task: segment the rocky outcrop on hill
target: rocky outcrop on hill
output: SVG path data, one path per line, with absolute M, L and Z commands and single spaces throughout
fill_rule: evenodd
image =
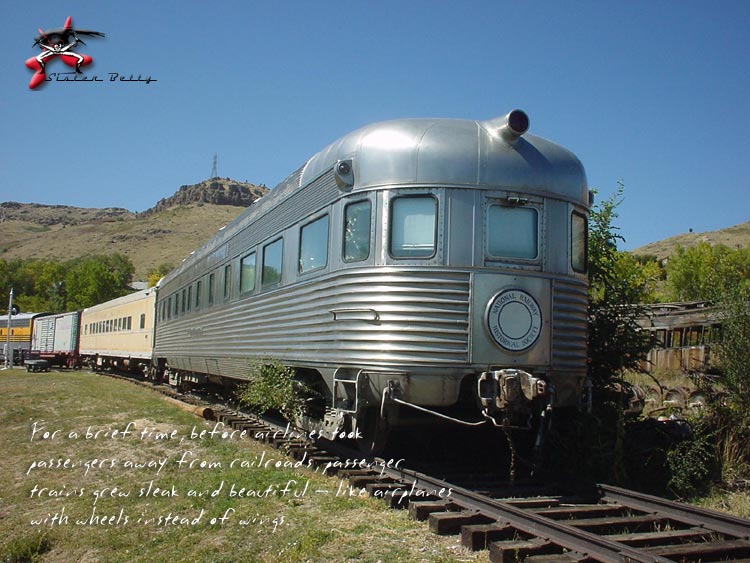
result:
M 37 224 L 48 227 L 55 225 L 77 225 L 85 223 L 119 221 L 135 218 L 135 214 L 126 209 L 120 208 L 106 208 L 102 209 L 92 208 L 83 208 L 60 205 L 47 205 L 32 203 L 11 202 L 0 203 L 0 223 L 7 221 L 22 221 Z
M 266 187 L 232 180 L 228 178 L 215 177 L 193 185 L 184 185 L 171 197 L 162 199 L 153 207 L 143 212 L 140 216 L 147 216 L 173 207 L 194 204 L 202 204 L 225 205 L 247 207 L 269 191 Z

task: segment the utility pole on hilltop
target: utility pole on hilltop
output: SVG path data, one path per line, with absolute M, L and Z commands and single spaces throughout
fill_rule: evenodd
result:
M 217 166 L 218 156 L 215 152 L 213 159 L 213 165 L 210 178 L 214 178 L 218 177 L 218 171 Z

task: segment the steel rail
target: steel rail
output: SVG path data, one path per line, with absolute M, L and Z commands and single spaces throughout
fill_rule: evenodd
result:
M 485 517 L 496 522 L 497 526 L 508 526 L 566 550 L 572 561 L 588 559 L 606 563 L 674 563 L 673 559 L 633 547 L 511 504 L 410 469 L 389 467 L 382 459 L 370 457 L 371 469 L 380 481 L 384 477 L 425 490 L 451 489 L 446 510 L 452 505 Z M 744 519 L 605 484 L 597 484 L 587 488 L 587 492 L 595 492 L 599 500 L 612 502 L 647 514 L 662 516 L 698 529 L 733 537 L 743 541 L 750 540 L 750 524 Z M 250 422 L 263 425 L 271 431 L 284 436 L 289 429 L 266 417 L 225 407 L 215 410 L 218 419 L 240 417 Z M 339 457 L 347 457 L 358 452 L 339 443 L 323 439 L 313 439 L 312 443 Z M 138 382 L 170 396 L 181 395 L 181 399 L 193 403 L 215 402 L 205 397 L 189 398 L 173 390 Z M 120 378 L 134 380 L 121 376 L 114 376 Z
M 603 499 L 617 502 L 625 506 L 649 513 L 659 513 L 691 526 L 701 527 L 708 531 L 712 531 L 742 539 L 750 539 L 750 525 L 746 519 L 705 509 L 698 507 L 688 506 L 669 500 L 605 484 L 597 484 L 596 487 Z
M 674 563 L 672 560 L 642 551 L 583 530 L 559 522 L 512 505 L 451 484 L 418 472 L 404 469 L 395 469 L 385 467 L 382 473 L 392 478 L 429 489 L 452 489 L 450 501 L 537 537 L 548 540 L 561 547 L 604 563 L 636 562 L 641 563 Z

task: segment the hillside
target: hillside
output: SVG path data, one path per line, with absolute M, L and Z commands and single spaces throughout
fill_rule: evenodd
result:
M 171 197 L 163 199 L 153 208 L 139 214 L 120 208 L 94 209 L 9 202 L 0 204 L 0 258 L 50 258 L 62 260 L 93 254 L 123 253 L 131 259 L 136 269 L 135 279 L 144 280 L 149 270 L 163 263 L 177 264 L 214 235 L 221 227 L 229 223 L 249 205 L 268 191 L 265 187 L 216 178 L 193 185 L 183 186 Z
M 731 248 L 750 247 L 750 221 L 720 230 L 699 233 L 685 233 L 671 237 L 642 246 L 633 250 L 632 253 L 638 255 L 652 255 L 661 260 L 670 256 L 678 245 L 684 247 L 694 246 L 700 242 L 707 242 L 714 246 L 720 244 Z

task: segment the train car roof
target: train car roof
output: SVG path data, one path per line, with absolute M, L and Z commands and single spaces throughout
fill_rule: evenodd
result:
M 350 191 L 397 185 L 454 186 L 507 189 L 520 194 L 526 193 L 555 196 L 588 207 L 589 197 L 585 171 L 580 161 L 572 152 L 546 139 L 526 133 L 529 118 L 518 109 L 504 116 L 484 121 L 442 118 L 412 118 L 373 123 L 347 134 L 320 151 L 217 233 L 212 239 L 185 259 L 182 264 L 165 277 L 169 281 L 196 260 L 214 251 L 256 217 L 261 216 L 299 189 L 304 188 L 329 171 L 340 161 L 351 161 L 354 182 Z M 509 117 L 520 114 L 526 121 L 522 133 L 506 135 Z
M 47 315 L 51 314 L 46 312 L 39 313 L 35 313 L 32 312 L 28 313 L 20 313 L 11 316 L 11 321 L 30 321 L 37 317 Z M 8 316 L 6 312 L 6 314 L 0 316 L 0 325 L 7 321 Z
M 300 177 L 299 186 L 305 186 L 330 169 L 340 160 L 352 159 L 354 190 L 398 184 L 447 185 L 508 188 L 520 192 L 535 192 L 558 195 L 584 205 L 588 205 L 588 189 L 584 169 L 579 160 L 568 150 L 541 137 L 529 134 L 504 135 L 502 130 L 508 116 L 484 121 L 436 118 L 402 119 L 371 124 L 349 133 L 320 151 L 307 162 Z
M 82 314 L 105 310 L 115 306 L 125 305 L 125 304 L 143 299 L 149 296 L 154 290 L 153 288 L 146 290 L 140 290 L 112 300 L 83 309 Z

